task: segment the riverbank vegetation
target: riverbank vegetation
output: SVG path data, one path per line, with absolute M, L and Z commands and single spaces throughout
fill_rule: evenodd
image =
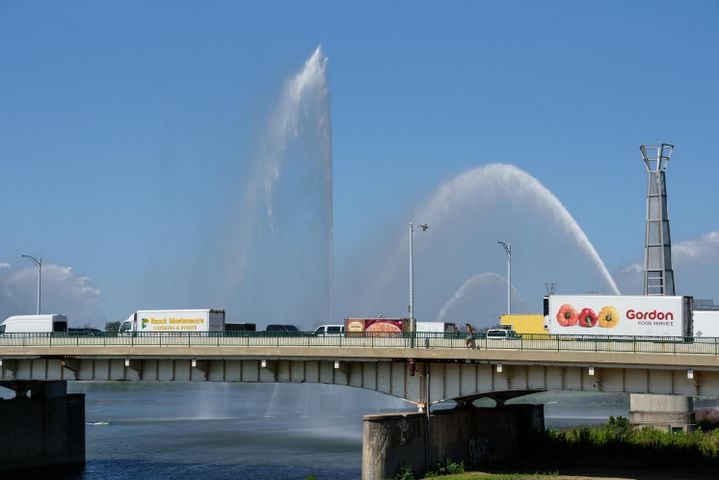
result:
M 529 467 L 554 469 L 581 466 L 632 468 L 674 468 L 681 466 L 688 468 L 719 468 L 719 429 L 714 428 L 705 432 L 701 427 L 693 432 L 672 432 L 662 431 L 652 428 L 632 429 L 625 417 L 610 417 L 609 422 L 603 426 L 562 431 L 547 430 L 544 436 L 527 455 L 514 456 L 513 464 Z
M 495 473 L 466 472 L 464 463 L 447 460 L 421 478 L 441 478 L 449 480 L 526 480 L 562 478 L 557 472 L 569 469 L 590 468 L 625 470 L 644 469 L 693 471 L 702 473 L 715 472 L 719 479 L 719 429 L 716 422 L 700 422 L 700 426 L 695 432 L 668 432 L 650 428 L 636 429 L 631 427 L 625 417 L 611 417 L 606 425 L 558 431 L 549 429 L 529 447 L 524 449 L 501 463 L 482 466 L 483 470 Z M 403 468 L 392 480 L 412 480 L 416 478 L 411 469 Z M 504 473 L 509 472 L 530 472 L 528 473 Z

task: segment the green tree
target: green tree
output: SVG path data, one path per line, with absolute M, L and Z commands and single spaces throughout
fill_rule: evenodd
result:
M 120 327 L 121 322 L 119 321 L 115 321 L 113 322 L 107 322 L 105 325 L 105 331 L 108 332 L 118 332 Z

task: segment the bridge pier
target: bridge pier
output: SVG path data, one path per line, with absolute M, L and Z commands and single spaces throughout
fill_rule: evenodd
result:
M 67 381 L 1 381 L 0 386 L 12 389 L 17 393 L 14 398 L 0 401 L 0 472 L 74 465 L 83 465 L 85 461 L 85 425 L 84 394 L 67 394 Z
M 630 424 L 636 427 L 650 427 L 670 431 L 693 431 L 696 427 L 696 423 L 692 397 L 677 395 L 639 394 L 630 394 Z
M 514 453 L 542 434 L 544 430 L 543 405 L 513 405 L 494 408 L 478 408 L 470 406 L 434 411 L 429 418 L 429 443 L 428 438 L 428 418 L 425 413 L 412 412 L 388 414 L 370 415 L 363 417 L 363 437 L 362 480 L 383 480 L 394 475 L 402 465 L 407 465 L 416 473 L 423 473 L 445 460 L 462 461 L 469 467 L 476 468 L 504 462 Z

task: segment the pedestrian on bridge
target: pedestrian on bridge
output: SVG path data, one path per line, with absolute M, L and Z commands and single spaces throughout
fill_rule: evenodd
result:
M 468 322 L 465 327 L 466 333 L 466 347 L 469 348 L 474 348 L 474 330 L 472 326 Z

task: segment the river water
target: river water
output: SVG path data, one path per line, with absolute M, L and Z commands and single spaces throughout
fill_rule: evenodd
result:
M 193 479 L 304 480 L 311 475 L 318 479 L 359 479 L 361 475 L 362 435 L 362 415 L 394 411 L 411 411 L 415 408 L 406 402 L 374 392 L 339 386 L 307 384 L 137 383 L 69 383 L 69 391 L 86 393 L 86 466 L 79 472 L 53 477 L 77 480 L 114 480 Z M 547 394 L 534 400 L 545 403 L 546 425 L 558 427 L 605 422 L 609 415 L 628 416 L 628 405 L 624 395 L 590 395 L 579 393 L 561 395 Z

